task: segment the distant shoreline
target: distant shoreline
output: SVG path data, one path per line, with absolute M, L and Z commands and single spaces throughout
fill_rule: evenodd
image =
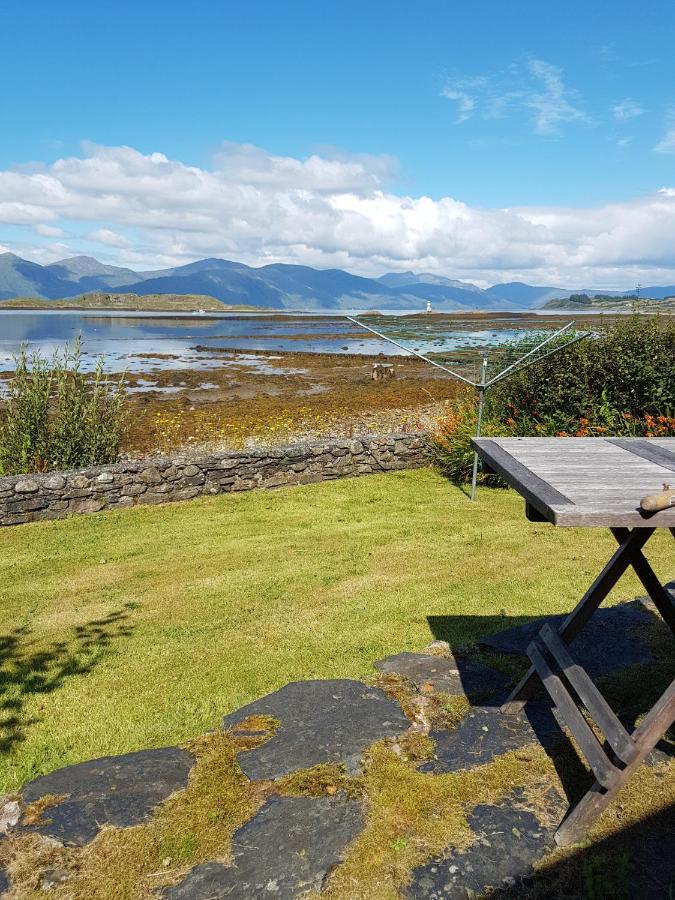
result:
M 675 300 L 642 300 L 638 306 L 634 300 L 608 299 L 588 304 L 575 303 L 568 300 L 550 301 L 541 307 L 515 310 L 475 309 L 439 309 L 429 312 L 422 310 L 393 308 L 367 309 L 281 309 L 243 304 L 228 304 L 208 295 L 174 294 L 139 295 L 131 293 L 91 292 L 85 294 L 55 300 L 21 297 L 0 300 L 0 312 L 69 313 L 125 317 L 134 315 L 184 317 L 198 317 L 203 320 L 226 318 L 238 315 L 285 319 L 294 317 L 339 318 L 347 316 L 446 319 L 520 319 L 534 317 L 562 317 L 573 316 L 601 318 L 634 314 L 650 315 L 663 314 L 675 314 Z

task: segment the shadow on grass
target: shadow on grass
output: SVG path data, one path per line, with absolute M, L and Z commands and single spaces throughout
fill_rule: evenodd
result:
M 536 620 L 537 616 L 508 616 L 504 613 L 483 616 L 471 615 L 432 615 L 427 617 L 429 627 L 435 639 L 447 641 L 454 653 L 477 642 L 482 638 L 493 633 L 520 626 Z
M 70 677 L 86 674 L 92 670 L 105 654 L 112 641 L 132 635 L 133 627 L 129 622 L 129 614 L 136 604 L 128 603 L 122 609 L 111 612 L 106 616 L 75 627 L 66 640 L 52 642 L 46 645 L 31 638 L 31 630 L 27 627 L 18 628 L 0 637 L 0 753 L 6 753 L 23 740 L 26 728 L 37 721 L 36 717 L 29 715 L 26 709 L 27 700 L 34 695 L 48 695 L 57 689 Z
M 581 898 L 587 900 L 671 900 L 675 895 L 675 807 L 670 806 L 588 847 L 581 847 L 568 856 L 538 870 L 536 874 L 516 886 L 503 888 L 490 895 L 496 900 L 543 900 L 547 898 Z

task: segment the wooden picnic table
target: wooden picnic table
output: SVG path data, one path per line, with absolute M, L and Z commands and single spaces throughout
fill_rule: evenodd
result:
M 675 438 L 477 438 L 473 443 L 485 466 L 498 473 L 525 498 L 528 519 L 548 522 L 556 526 L 609 527 L 619 546 L 574 609 L 557 630 L 547 624 L 526 650 L 532 664 L 503 707 L 504 713 L 520 712 L 541 681 L 549 694 L 559 715 L 577 742 L 595 776 L 596 782 L 561 824 L 555 837 L 563 845 L 578 842 L 675 721 L 675 679 L 632 732 L 627 730 L 568 648 L 627 569 L 632 567 L 666 623 L 675 635 L 675 604 L 643 555 L 643 549 L 657 528 L 669 528 L 675 538 L 675 506 L 647 516 L 640 509 L 640 498 L 663 491 L 663 484 L 675 479 Z M 605 737 L 601 742 L 578 707 L 582 705 Z

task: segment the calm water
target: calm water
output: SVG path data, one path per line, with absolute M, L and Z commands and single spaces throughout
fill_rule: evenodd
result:
M 13 357 L 24 344 L 30 350 L 39 348 L 46 355 L 79 336 L 83 341 L 85 369 L 91 367 L 99 355 L 104 357 L 107 369 L 139 372 L 161 368 L 184 368 L 207 369 L 222 366 L 225 361 L 218 349 L 230 351 L 269 351 L 324 352 L 375 355 L 379 353 L 402 354 L 402 350 L 364 331 L 360 333 L 357 325 L 339 316 L 268 317 L 257 315 L 224 314 L 213 316 L 149 313 L 0 310 L 0 369 L 7 370 L 13 367 Z M 462 322 L 435 319 L 431 325 L 406 322 L 387 316 L 376 321 L 375 327 L 420 352 L 437 352 L 485 347 L 523 337 L 528 332 L 510 326 L 507 319 L 498 327 L 476 330 L 469 320 Z

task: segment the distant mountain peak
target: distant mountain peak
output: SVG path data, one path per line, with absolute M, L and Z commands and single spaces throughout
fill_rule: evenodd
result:
M 89 292 L 133 293 L 144 296 L 160 294 L 208 295 L 226 304 L 254 306 L 289 310 L 342 311 L 360 309 L 423 311 L 429 302 L 436 311 L 521 310 L 539 307 L 554 297 L 566 297 L 575 292 L 547 286 L 534 286 L 519 282 L 498 284 L 484 290 L 473 284 L 428 272 L 417 274 L 411 271 L 386 274 L 376 279 L 352 274 L 340 269 L 317 269 L 307 266 L 276 263 L 252 267 L 242 263 L 214 257 L 167 269 L 141 272 L 105 264 L 88 255 L 76 255 L 45 266 L 22 259 L 10 251 L 0 254 L 0 301 L 20 296 L 46 300 L 66 298 Z M 675 290 L 671 287 L 643 288 L 644 296 L 662 297 Z
M 96 258 L 83 254 L 81 254 L 59 260 L 51 265 L 62 265 L 82 263 L 93 263 L 100 267 L 101 263 Z
M 411 285 L 435 285 L 467 291 L 481 293 L 482 289 L 470 282 L 466 282 L 433 273 L 416 273 L 412 271 L 406 271 L 398 273 L 390 272 L 379 277 L 377 281 L 390 287 L 395 287 L 399 288 Z
M 84 255 L 78 255 L 60 260 L 47 266 L 46 268 L 62 273 L 66 272 L 79 277 L 86 276 L 111 275 L 118 273 L 123 273 L 133 277 L 137 274 L 132 270 L 127 268 L 105 264 L 90 256 Z

